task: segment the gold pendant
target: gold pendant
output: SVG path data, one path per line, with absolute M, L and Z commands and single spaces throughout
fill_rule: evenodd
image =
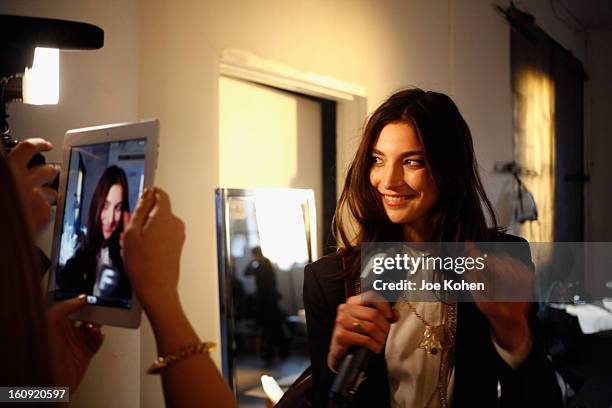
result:
M 417 347 L 423 349 L 430 354 L 435 355 L 440 351 L 446 351 L 454 346 L 454 333 L 450 328 L 443 324 L 434 326 L 426 325 L 426 327 L 422 337 Z

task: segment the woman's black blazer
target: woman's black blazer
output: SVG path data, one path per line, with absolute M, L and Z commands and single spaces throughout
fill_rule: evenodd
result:
M 459 303 L 455 355 L 455 384 L 451 402 L 453 407 L 563 407 L 561 394 L 553 368 L 545 353 L 538 332 L 538 324 L 534 309 L 530 319 L 533 340 L 533 346 L 527 358 L 517 370 L 513 370 L 498 354 L 493 344 L 487 319 L 474 303 Z M 335 374 L 327 367 L 326 359 L 332 335 L 337 307 L 345 301 L 345 279 L 340 276 L 341 264 L 340 255 L 334 254 L 322 258 L 305 268 L 303 292 L 314 386 L 314 402 L 316 407 L 327 407 L 327 396 Z M 354 407 L 385 407 L 391 405 L 386 365 L 383 352 L 372 357 L 366 373 L 367 377 L 360 386 L 354 401 Z M 524 243 L 521 258 L 526 263 L 532 265 L 529 247 L 524 239 L 500 233 L 499 241 Z M 498 400 L 497 383 L 501 383 L 501 396 Z
M 58 274 L 57 281 L 58 287 L 62 290 L 78 294 L 92 294 L 95 282 L 97 263 L 97 258 L 95 253 L 90 253 L 83 250 L 78 250 L 74 257 L 69 259 L 64 267 Z M 119 272 L 119 280 L 118 285 L 112 295 L 113 298 L 128 299 L 131 297 L 131 286 L 124 269 L 119 244 L 109 245 L 111 260 L 114 266 Z

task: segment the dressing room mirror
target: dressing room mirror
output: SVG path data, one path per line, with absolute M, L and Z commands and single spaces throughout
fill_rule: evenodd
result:
M 303 270 L 308 263 L 317 258 L 316 216 L 313 190 L 298 189 L 247 189 L 216 189 L 216 203 L 222 363 L 224 377 L 233 388 L 241 406 L 255 407 L 266 406 L 266 398 L 260 377 L 267 375 L 273 377 L 281 387 L 288 386 L 309 364 L 305 316 L 302 298 Z

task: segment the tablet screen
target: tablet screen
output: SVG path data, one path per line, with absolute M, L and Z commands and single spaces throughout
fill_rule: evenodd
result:
M 56 269 L 56 282 L 55 299 L 60 300 L 86 294 L 88 303 L 130 309 L 132 305 L 132 289 L 124 269 L 122 254 L 124 229 L 143 189 L 145 168 L 146 139 L 133 139 L 122 141 L 73 146 L 70 151 L 58 259 Z

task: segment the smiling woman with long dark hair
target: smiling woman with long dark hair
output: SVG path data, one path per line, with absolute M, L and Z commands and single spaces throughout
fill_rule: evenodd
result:
M 125 273 L 121 253 L 121 242 L 122 236 L 129 212 L 129 194 L 127 177 L 123 169 L 114 165 L 107 168 L 99 179 L 92 197 L 88 213 L 87 232 L 83 245 L 77 252 L 73 258 L 69 259 L 64 269 L 58 275 L 57 283 L 60 289 L 77 294 L 83 293 L 110 298 L 128 299 L 132 290 Z M 115 271 L 102 277 L 103 271 Z
M 396 93 L 383 103 L 368 119 L 361 142 L 348 172 L 334 220 L 334 229 L 340 245 L 339 251 L 308 266 L 305 271 L 304 294 L 315 394 L 315 405 L 324 407 L 335 371 L 351 345 L 364 346 L 377 353 L 371 360 L 367 374 L 355 397 L 355 406 L 434 407 L 493 406 L 561 406 L 561 397 L 554 372 L 539 341 L 532 305 L 527 302 L 482 302 L 477 299 L 472 303 L 421 302 L 398 301 L 393 309 L 385 302 L 366 302 L 359 294 L 360 244 L 370 242 L 480 242 L 487 241 L 524 242 L 520 263 L 532 267 L 529 248 L 524 239 L 501 233 L 492 207 L 480 180 L 469 128 L 451 99 L 444 94 L 409 88 Z M 437 346 L 431 348 L 431 332 Z M 502 385 L 498 401 L 498 383 Z

